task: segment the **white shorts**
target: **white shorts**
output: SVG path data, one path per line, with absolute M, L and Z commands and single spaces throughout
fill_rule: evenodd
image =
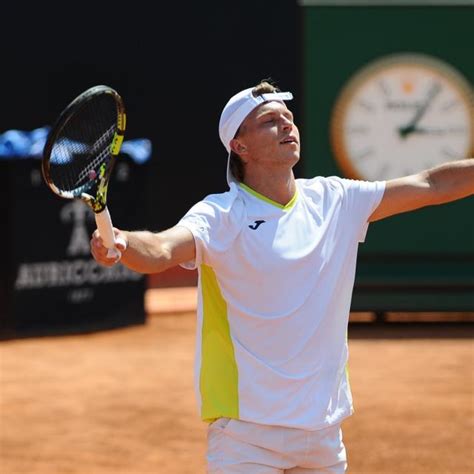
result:
M 342 432 L 339 424 L 325 429 L 313 431 L 257 424 L 228 418 L 220 418 L 208 426 L 208 449 L 207 454 L 208 474 L 308 474 L 312 473 L 343 474 L 346 470 L 347 465 L 346 452 L 342 439 Z

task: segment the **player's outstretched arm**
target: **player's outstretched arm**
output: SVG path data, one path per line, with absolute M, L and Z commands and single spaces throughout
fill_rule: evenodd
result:
M 379 220 L 397 214 L 417 209 L 422 207 L 441 204 L 467 197 L 474 194 L 474 159 L 466 159 L 447 163 L 414 175 L 412 175 L 387 181 L 384 195 L 380 204 L 369 219 L 370 222 Z
M 121 263 L 133 270 L 140 273 L 157 273 L 195 258 L 195 242 L 192 234 L 186 227 L 176 226 L 158 233 L 146 231 L 126 231 L 114 229 L 116 235 L 117 247 L 122 253 Z M 107 258 L 107 250 L 104 246 L 98 230 L 92 234 L 91 245 L 91 252 L 96 261 L 107 267 L 117 262 L 112 258 Z

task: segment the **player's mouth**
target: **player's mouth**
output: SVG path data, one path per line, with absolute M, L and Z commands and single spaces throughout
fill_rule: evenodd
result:
M 285 140 L 280 141 L 280 144 L 286 145 L 287 144 L 298 144 L 298 140 L 293 136 L 289 136 L 284 139 Z

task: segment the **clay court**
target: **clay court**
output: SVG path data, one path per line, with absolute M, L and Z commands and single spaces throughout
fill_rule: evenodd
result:
M 181 474 L 205 474 L 205 447 L 206 425 L 198 419 L 193 390 L 193 360 L 195 319 L 192 311 L 175 314 L 150 315 L 145 325 L 90 334 L 5 341 L 0 344 L 0 473 L 5 474 L 139 474 L 152 473 Z M 473 440 L 474 398 L 472 325 L 456 323 L 430 324 L 410 324 L 394 323 L 387 325 L 352 323 L 349 332 L 350 356 L 350 376 L 357 413 L 343 424 L 349 459 L 349 473 L 408 474 L 466 474 L 474 472 Z

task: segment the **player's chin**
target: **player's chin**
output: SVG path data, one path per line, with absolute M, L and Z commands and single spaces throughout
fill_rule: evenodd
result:
M 285 154 L 285 158 L 286 160 L 291 162 L 294 164 L 296 164 L 300 159 L 300 154 L 299 149 Z
M 284 148 L 281 150 L 285 156 L 289 158 L 299 160 L 300 156 L 300 149 L 299 144 L 295 143 L 293 143 L 289 144 L 283 145 Z

